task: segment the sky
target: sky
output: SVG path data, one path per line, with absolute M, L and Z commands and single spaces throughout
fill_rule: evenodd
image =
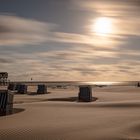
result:
M 32 78 L 33 80 L 52 81 L 123 81 L 140 80 L 140 12 L 140 0 L 0 0 L 0 72 L 9 72 L 9 80 L 29 80 Z

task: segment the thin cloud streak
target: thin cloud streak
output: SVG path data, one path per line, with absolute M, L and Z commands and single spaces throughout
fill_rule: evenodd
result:
M 35 20 L 23 18 L 17 16 L 9 15 L 0 15 L 0 46 L 13 46 L 18 45 L 33 44 L 37 44 L 43 42 L 47 40 L 47 33 L 49 28 L 49 24 L 48 26 L 47 23 L 40 22 Z

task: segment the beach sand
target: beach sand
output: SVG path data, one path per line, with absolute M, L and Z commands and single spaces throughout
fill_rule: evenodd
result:
M 78 88 L 60 89 L 47 89 L 51 94 L 39 95 L 22 95 L 16 94 L 14 98 L 14 114 L 0 117 L 0 140 L 140 140 L 140 88 L 136 87 L 123 87 L 113 87 L 93 88 L 93 97 L 99 98 L 96 101 L 87 103 L 77 102 L 78 92 Z

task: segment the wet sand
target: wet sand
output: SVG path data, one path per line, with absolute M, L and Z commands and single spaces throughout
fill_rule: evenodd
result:
M 78 93 L 78 89 L 47 89 L 51 94 L 39 95 L 21 95 L 17 94 L 14 98 L 14 114 L 0 117 L 0 140 L 7 140 L 11 139 L 18 140 L 16 139 L 25 140 L 87 140 L 140 140 L 140 88 L 134 87 L 123 87 L 111 87 L 97 88 L 93 88 L 93 96 L 97 99 L 93 102 L 87 103 L 77 102 Z

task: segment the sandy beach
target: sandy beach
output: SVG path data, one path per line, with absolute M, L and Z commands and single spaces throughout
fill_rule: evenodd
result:
M 140 0 L 0 0 L 0 140 L 140 140 Z
M 140 94 L 140 88 L 134 87 L 106 87 L 102 88 L 93 88 L 93 97 L 97 97 L 97 101 L 86 103 L 81 102 L 77 102 L 78 88 L 60 89 L 47 89 L 51 94 L 39 95 L 22 95 L 16 94 L 14 98 L 14 114 L 0 117 L 0 140 L 7 140 L 11 139 L 16 140 L 18 139 L 23 140 L 82 140 L 140 140 L 140 110 L 139 112 L 140 105 L 140 100 L 139 102 Z

